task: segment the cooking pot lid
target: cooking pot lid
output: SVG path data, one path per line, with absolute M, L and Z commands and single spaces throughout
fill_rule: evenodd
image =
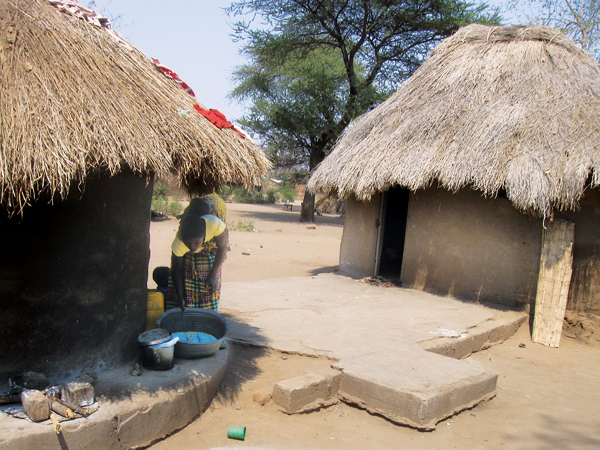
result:
M 156 345 L 167 341 L 171 338 L 171 334 L 167 330 L 159 328 L 146 331 L 139 335 L 138 341 L 141 346 L 147 346 Z

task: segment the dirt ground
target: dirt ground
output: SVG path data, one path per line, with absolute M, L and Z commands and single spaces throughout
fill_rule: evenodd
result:
M 296 355 L 287 355 L 264 349 L 231 344 L 228 373 L 214 401 L 203 415 L 185 428 L 150 447 L 154 450 L 253 449 L 522 449 L 600 449 L 600 328 L 597 318 L 570 316 L 559 347 L 555 349 L 531 342 L 528 323 L 504 343 L 470 356 L 499 375 L 496 398 L 440 422 L 434 432 L 423 432 L 394 424 L 382 418 L 342 403 L 308 414 L 287 416 L 271 401 L 263 406 L 252 400 L 257 391 L 271 391 L 275 383 L 329 366 L 329 360 Z M 223 269 L 224 281 L 247 281 L 290 276 L 306 276 L 334 270 L 338 262 L 343 219 L 331 215 L 318 216 L 314 227 L 298 223 L 299 205 L 294 205 L 294 212 L 283 211 L 281 205 L 252 205 L 228 204 L 228 224 L 253 222 L 254 231 L 230 231 L 231 250 Z M 168 265 L 170 245 L 178 223 L 174 220 L 152 222 L 150 271 L 157 265 Z M 227 427 L 247 426 L 247 435 L 244 441 L 227 439 Z

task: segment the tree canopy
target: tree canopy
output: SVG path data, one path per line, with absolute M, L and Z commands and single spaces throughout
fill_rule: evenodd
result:
M 312 52 L 310 58 L 291 58 L 279 65 L 267 63 L 242 66 L 235 72 L 235 77 L 239 84 L 233 92 L 234 96 L 241 99 L 248 98 L 253 102 L 248 114 L 242 119 L 243 125 L 259 135 L 276 167 L 308 169 L 311 149 L 328 126 L 340 122 L 345 106 L 344 102 L 349 95 L 345 69 L 341 61 L 331 49 L 320 49 Z M 387 96 L 387 92 L 382 94 L 372 87 L 361 87 L 361 95 L 355 100 L 359 110 L 363 110 L 375 101 L 382 100 Z
M 249 22 L 240 21 L 234 24 L 235 36 L 245 42 L 245 50 L 251 61 L 237 70 L 236 77 L 239 83 L 232 96 L 250 102 L 249 114 L 241 119 L 242 124 L 260 137 L 275 163 L 279 165 L 305 165 L 312 171 L 324 158 L 331 147 L 353 119 L 381 102 L 418 68 L 434 45 L 464 25 L 474 22 L 492 24 L 500 22 L 497 11 L 488 11 L 487 6 L 455 0 L 243 0 L 232 4 L 228 11 L 231 16 L 250 15 L 256 19 Z M 301 221 L 313 221 L 314 195 L 307 193 L 303 203 Z

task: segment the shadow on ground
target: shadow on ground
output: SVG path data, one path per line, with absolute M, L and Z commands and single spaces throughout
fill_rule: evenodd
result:
M 536 448 L 539 450 L 551 450 L 559 448 L 566 449 L 591 450 L 600 448 L 600 424 L 597 424 L 595 428 L 591 430 L 589 424 L 582 424 L 578 421 L 570 420 L 566 417 L 562 417 L 560 420 L 555 417 L 548 415 L 542 415 L 542 419 L 544 423 L 544 427 L 536 432 L 532 432 L 538 444 Z M 522 437 L 515 435 L 502 435 L 504 442 L 509 443 L 510 447 L 516 450 L 531 448 L 529 442 L 522 442 Z
M 262 371 L 257 362 L 262 357 L 266 355 L 269 351 L 267 348 L 254 346 L 249 344 L 242 344 L 230 342 L 228 345 L 230 354 L 229 353 L 228 369 L 224 380 L 221 384 L 216 394 L 215 398 L 222 403 L 229 404 L 235 403 L 237 396 L 241 391 L 241 387 L 246 382 L 253 379 L 262 374 Z
M 315 276 L 323 273 L 327 273 L 338 272 L 339 270 L 339 266 L 325 266 L 327 267 L 322 267 L 314 269 L 309 271 L 310 276 Z
M 235 328 L 242 331 L 246 336 L 250 336 L 254 345 L 244 343 L 228 341 L 227 345 L 229 350 L 228 363 L 228 369 L 224 380 L 216 394 L 215 398 L 223 403 L 234 402 L 236 396 L 240 391 L 243 384 L 247 381 L 253 379 L 262 373 L 256 361 L 268 352 L 267 348 L 269 341 L 261 333 L 259 329 L 248 324 L 241 318 L 235 316 L 230 312 L 221 311 L 227 322 L 228 329 Z

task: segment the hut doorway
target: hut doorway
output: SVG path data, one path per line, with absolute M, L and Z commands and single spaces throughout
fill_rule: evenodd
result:
M 383 228 L 381 232 L 381 254 L 379 264 L 378 275 L 391 280 L 400 280 L 404 249 L 409 197 L 409 190 L 398 186 L 394 186 L 386 192 L 385 197 L 384 208 L 382 216 Z

